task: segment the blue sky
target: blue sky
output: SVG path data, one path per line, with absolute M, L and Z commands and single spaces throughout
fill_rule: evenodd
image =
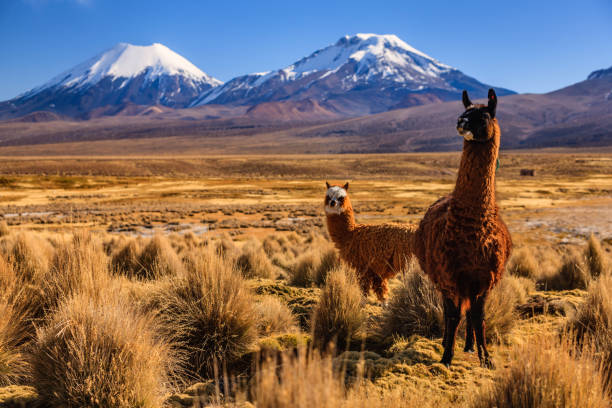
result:
M 547 92 L 584 79 L 592 70 L 612 66 L 612 0 L 555 1 L 406 1 L 221 1 L 12 0 L 0 0 L 0 100 L 8 99 L 47 80 L 78 63 L 120 42 L 142 45 L 160 42 L 187 58 L 202 70 L 224 81 L 238 75 L 284 67 L 317 49 L 333 43 L 343 35 L 364 32 L 395 34 L 414 47 L 484 82 L 522 92 Z

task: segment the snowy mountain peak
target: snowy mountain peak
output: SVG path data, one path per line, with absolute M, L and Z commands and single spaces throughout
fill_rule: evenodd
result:
M 409 45 L 394 35 L 365 34 L 361 33 L 351 36 L 345 36 L 341 38 L 334 44 L 317 51 L 309 56 L 282 70 L 286 79 L 297 79 L 304 75 L 319 71 L 335 72 L 344 65 L 352 62 L 357 64 L 354 81 L 367 80 L 373 77 L 391 80 L 395 82 L 404 82 L 418 80 L 420 76 L 437 77 L 440 73 L 449 71 L 451 67 L 441 63 Z
M 452 67 L 442 63 L 409 45 L 393 34 L 382 35 L 363 33 L 343 36 L 335 43 L 319 50 L 287 67 L 274 71 L 248 75 L 236 78 L 222 86 L 209 91 L 193 103 L 194 106 L 210 103 L 217 103 L 239 99 L 250 99 L 252 94 L 257 94 L 256 89 L 261 89 L 263 99 L 273 94 L 265 89 L 285 84 L 299 82 L 303 79 L 305 83 L 303 87 L 305 91 L 316 83 L 329 82 L 333 76 L 338 80 L 337 91 L 344 91 L 360 87 L 378 86 L 382 88 L 393 87 L 411 92 L 417 92 L 430 87 L 456 92 L 455 88 L 444 80 L 442 76 L 459 72 Z M 277 97 L 282 99 L 282 93 Z
M 105 78 L 115 79 L 120 78 L 132 78 L 142 74 L 146 74 L 146 80 L 151 81 L 161 76 L 166 75 L 170 76 L 179 75 L 188 80 L 205 83 L 215 86 L 222 84 L 216 79 L 209 76 L 183 57 L 158 42 L 148 46 L 139 46 L 126 43 L 120 43 L 112 48 L 90 59 L 55 77 L 43 86 L 33 90 L 30 93 L 57 86 L 71 87 L 75 86 L 79 88 L 88 85 L 94 84 Z

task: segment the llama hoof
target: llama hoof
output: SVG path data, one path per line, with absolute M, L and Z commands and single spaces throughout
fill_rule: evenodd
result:
M 475 351 L 474 347 L 473 346 L 469 347 L 466 346 L 463 351 L 467 353 L 474 353 Z
M 450 368 L 451 363 L 450 359 L 445 358 L 443 357 L 441 361 L 439 362 L 445 366 L 445 367 Z

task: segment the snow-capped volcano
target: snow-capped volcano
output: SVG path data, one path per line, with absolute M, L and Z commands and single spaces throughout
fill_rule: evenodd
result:
M 62 73 L 43 85 L 21 95 L 9 102 L 18 113 L 23 114 L 38 110 L 47 110 L 71 116 L 87 115 L 93 109 L 105 107 L 111 111 L 127 104 L 148 105 L 163 105 L 171 107 L 185 107 L 203 92 L 220 85 L 220 81 L 206 74 L 186 59 L 163 45 L 156 43 L 149 46 L 138 46 L 125 43 L 121 43 L 108 50 Z
M 224 85 L 204 93 L 192 106 L 212 103 L 251 104 L 262 102 L 311 98 L 331 104 L 338 110 L 354 111 L 359 114 L 384 111 L 396 107 L 407 106 L 456 98 L 464 88 L 478 97 L 485 96 L 489 86 L 465 75 L 458 70 L 442 63 L 409 45 L 394 35 L 357 34 L 340 38 L 335 44 L 321 49 L 285 68 L 274 71 L 247 75 L 235 78 Z M 499 89 L 498 94 L 503 95 L 513 91 Z

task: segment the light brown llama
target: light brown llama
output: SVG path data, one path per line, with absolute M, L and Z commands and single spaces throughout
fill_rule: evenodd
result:
M 384 303 L 388 292 L 387 280 L 398 273 L 405 266 L 407 261 L 414 254 L 414 241 L 415 227 L 389 224 L 373 225 L 356 224 L 354 212 L 347 193 L 348 182 L 343 187 L 326 184 L 325 209 L 328 232 L 340 254 L 340 258 L 356 270 L 358 279 L 362 290 L 366 297 L 372 288 L 380 301 Z
M 455 188 L 451 194 L 438 200 L 430 207 L 419 225 L 416 242 L 416 255 L 423 270 L 433 282 L 443 297 L 445 327 L 443 340 L 444 352 L 441 363 L 450 365 L 453 357 L 456 332 L 462 314 L 466 312 L 466 340 L 465 351 L 473 351 L 475 333 L 481 366 L 493 367 L 485 343 L 484 305 L 488 293 L 501 278 L 512 247 L 511 237 L 500 215 L 495 196 L 495 174 L 500 142 L 500 129 L 496 117 L 497 98 L 494 91 L 490 88 L 487 105 L 474 105 L 470 100 L 466 91 L 463 92 L 463 103 L 466 110 L 458 119 L 457 131 L 464 138 L 463 151 Z

